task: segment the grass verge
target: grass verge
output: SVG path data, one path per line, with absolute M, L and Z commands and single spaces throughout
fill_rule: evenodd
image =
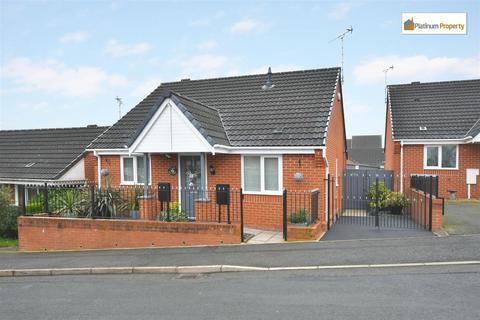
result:
M 8 238 L 0 237 L 0 248 L 5 247 L 14 247 L 18 246 L 18 239 L 12 239 Z

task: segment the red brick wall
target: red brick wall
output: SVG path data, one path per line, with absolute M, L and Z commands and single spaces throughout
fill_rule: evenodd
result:
M 19 249 L 32 251 L 45 250 L 95 249 L 104 248 L 123 248 L 204 245 L 231 244 L 240 243 L 240 226 L 236 225 L 179 222 L 140 221 L 112 220 L 100 220 L 40 217 L 19 217 Z
M 413 189 L 409 188 L 407 192 L 408 193 L 408 197 L 411 203 L 408 207 L 409 215 L 413 220 L 422 225 L 430 225 L 429 209 L 430 211 L 430 196 L 425 197 L 424 193 L 420 191 Z M 432 228 L 432 233 L 440 230 L 442 226 L 443 220 L 443 207 L 441 199 L 433 198 L 432 201 L 432 222 L 431 220 Z M 426 199 L 426 203 L 423 203 L 424 199 Z
M 346 141 L 344 121 L 344 116 L 342 100 L 337 99 L 338 93 L 342 94 L 340 82 L 337 85 L 337 91 L 335 95 L 333 107 L 330 117 L 330 121 L 327 135 L 326 148 L 326 155 L 328 162 L 330 176 L 339 182 L 335 186 L 331 200 L 334 202 L 333 208 L 334 208 L 333 216 L 340 211 L 343 197 L 343 171 L 346 166 Z M 338 166 L 337 171 L 338 175 L 336 178 L 336 159 L 338 159 Z
M 399 174 L 400 152 L 400 143 L 393 141 L 390 112 L 387 111 L 386 119 L 385 140 L 385 152 L 384 150 L 385 158 L 385 163 L 384 168 L 387 170 L 391 170 L 398 174 Z M 399 184 L 395 186 L 399 189 Z
M 449 197 L 449 192 L 446 190 L 457 190 L 457 198 L 467 198 L 466 171 L 467 168 L 480 168 L 480 145 L 476 144 L 464 144 L 459 146 L 459 170 L 427 170 L 423 169 L 424 150 L 424 145 L 404 145 L 404 168 L 403 170 L 405 179 L 404 185 L 408 187 L 409 185 L 409 178 L 411 174 L 420 174 L 439 175 L 439 189 L 440 197 Z M 475 198 L 480 199 L 480 180 L 477 176 L 477 184 L 471 186 L 472 197 Z
M 326 228 L 326 222 L 320 222 L 320 221 L 315 224 L 310 226 L 306 226 L 288 225 L 287 236 L 287 240 L 290 241 L 316 240 L 320 238 L 321 234 L 325 232 Z
M 96 156 L 94 156 L 93 152 L 86 152 L 84 156 L 84 161 L 85 179 L 91 183 L 98 183 L 98 161 Z

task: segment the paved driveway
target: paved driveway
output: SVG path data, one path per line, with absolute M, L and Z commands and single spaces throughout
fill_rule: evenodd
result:
M 421 229 L 397 228 L 398 229 L 379 228 L 372 226 L 367 226 L 356 224 L 346 224 L 336 223 L 331 228 L 324 236 L 321 240 L 349 240 L 372 239 L 385 239 L 392 238 L 415 237 L 431 237 L 435 236 L 431 232 Z
M 443 226 L 444 230 L 451 234 L 480 234 L 480 201 L 472 200 L 465 200 L 463 201 L 447 201 L 445 207 L 445 215 L 443 221 Z

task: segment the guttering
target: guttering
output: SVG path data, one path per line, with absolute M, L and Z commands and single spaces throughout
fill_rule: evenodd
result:
M 265 146 L 239 147 L 235 147 L 216 144 L 215 143 L 214 147 L 217 153 L 243 154 L 306 154 L 314 154 L 316 150 L 321 150 L 325 149 L 325 146 Z
M 50 184 L 74 184 L 85 183 L 86 181 L 85 179 L 71 180 L 65 180 L 45 179 L 47 180 L 41 179 L 11 179 L 13 178 L 4 179 L 0 178 L 0 183 L 4 184 L 8 184 L 31 185 L 44 185 L 45 183 Z
M 394 139 L 393 141 L 397 142 L 401 142 L 401 143 L 410 145 L 423 144 L 460 144 L 471 143 L 473 139 L 471 136 L 468 136 L 463 138 L 447 139 Z
M 95 156 L 102 155 L 127 155 L 129 154 L 129 150 L 127 149 L 87 149 L 86 151 L 93 151 Z

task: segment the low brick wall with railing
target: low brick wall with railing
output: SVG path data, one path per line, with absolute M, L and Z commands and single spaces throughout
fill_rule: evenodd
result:
M 79 218 L 68 218 L 37 216 L 22 216 L 18 218 L 19 242 L 19 249 L 23 251 L 77 250 L 86 249 L 127 248 L 156 247 L 203 245 L 236 244 L 241 243 L 241 229 L 239 224 L 213 223 L 181 222 L 148 221 L 140 220 L 91 219 Z
M 433 232 L 439 231 L 441 229 L 443 221 L 443 215 L 444 199 L 436 197 L 415 188 L 409 188 L 405 193 L 408 199 L 409 203 L 404 209 L 409 216 L 417 223 L 424 226 Z

